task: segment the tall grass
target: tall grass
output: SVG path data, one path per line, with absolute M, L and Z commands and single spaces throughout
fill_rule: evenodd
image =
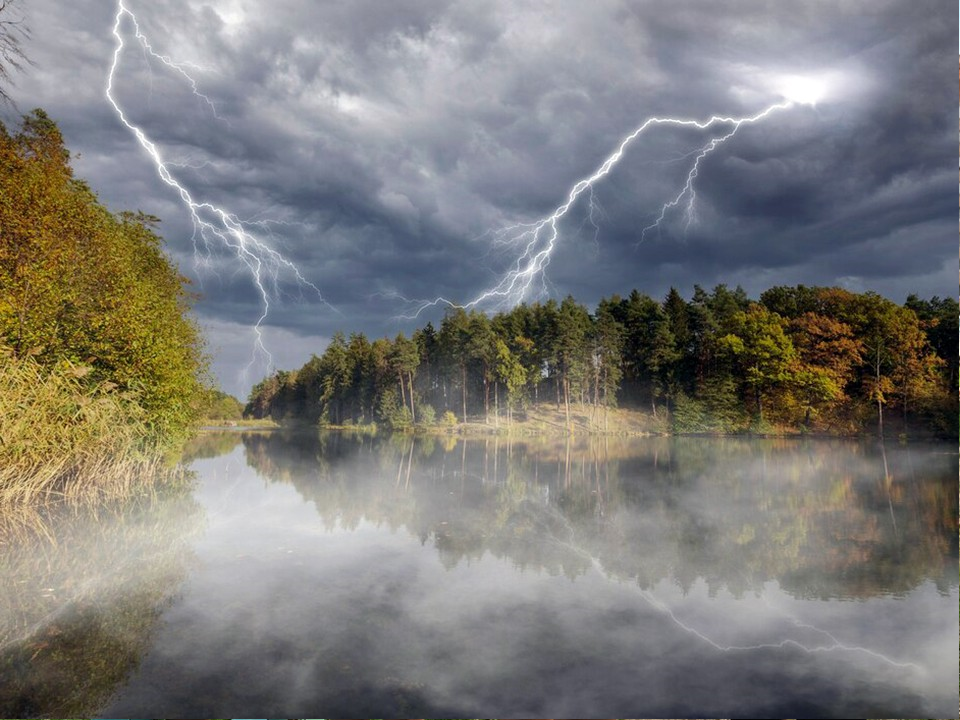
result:
M 54 501 L 65 498 L 91 500 L 125 495 L 150 484 L 163 466 L 162 455 L 151 435 L 143 410 L 133 395 L 120 393 L 112 383 L 91 381 L 89 367 L 62 361 L 51 369 L 28 357 L 17 357 L 0 347 L 0 505 Z

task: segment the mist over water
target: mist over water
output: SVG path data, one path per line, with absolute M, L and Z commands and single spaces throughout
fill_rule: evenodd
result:
M 106 602 L 96 625 L 134 660 L 110 676 L 90 713 L 110 717 L 243 715 L 363 717 L 839 717 L 956 716 L 958 668 L 957 455 L 954 446 L 877 446 L 873 443 L 695 438 L 475 440 L 271 432 L 204 435 L 194 448 L 193 532 L 153 525 L 149 540 L 166 553 L 167 591 L 130 611 Z M 36 715 L 63 704 L 53 667 L 37 666 L 25 650 L 16 655 L 20 676 L 30 678 Z M 143 587 L 156 587 L 155 558 L 144 557 L 124 579 L 119 597 L 144 597 Z M 82 573 L 118 564 L 116 550 L 85 552 Z M 92 643 L 86 661 L 93 672 L 104 645 Z M 138 616 L 139 635 L 114 617 Z M 4 580 L 17 583 L 22 562 Z
M 202 509 L 187 493 L 177 492 L 114 505 L 56 508 L 36 513 L 8 511 L 0 516 L 0 717 L 91 717 L 133 672 L 150 645 L 164 609 L 168 607 L 185 578 L 192 554 L 191 543 L 202 529 Z

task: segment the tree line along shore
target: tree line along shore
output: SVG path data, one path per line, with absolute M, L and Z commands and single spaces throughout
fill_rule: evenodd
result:
M 689 301 L 673 288 L 660 302 L 639 291 L 602 299 L 592 313 L 572 297 L 523 305 L 492 315 L 451 307 L 437 328 L 429 321 L 409 335 L 370 340 L 362 333 L 336 333 L 325 350 L 294 371 L 277 371 L 254 386 L 244 410 L 245 417 L 330 426 L 383 426 L 391 430 L 438 428 L 605 432 L 903 434 L 957 435 L 957 376 L 958 303 L 953 299 L 909 297 L 902 306 L 872 292 L 858 293 L 834 287 L 776 286 L 752 300 L 742 289 L 719 285 L 709 292 L 696 286 Z

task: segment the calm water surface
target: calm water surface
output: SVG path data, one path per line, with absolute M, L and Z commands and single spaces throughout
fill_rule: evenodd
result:
M 7 532 L 0 572 L 0 716 L 117 717 L 305 716 L 370 717 L 958 717 L 957 446 L 879 446 L 874 443 L 690 438 L 537 440 L 523 441 L 269 433 L 205 434 L 192 450 L 197 478 L 192 494 L 162 498 L 113 512 L 50 518 L 44 531 Z

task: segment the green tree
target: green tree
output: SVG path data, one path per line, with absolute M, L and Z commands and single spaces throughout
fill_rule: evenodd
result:
M 780 316 L 767 310 L 761 305 L 754 303 L 749 306 L 746 312 L 738 311 L 729 320 L 732 331 L 720 339 L 720 346 L 736 358 L 741 368 L 744 383 L 754 394 L 759 421 L 763 423 L 763 395 L 776 385 L 786 383 L 793 379 L 794 362 L 796 358 L 796 352 L 789 337 L 785 333 Z
M 421 393 L 427 402 L 433 403 L 437 400 L 441 386 L 439 377 L 440 361 L 439 342 L 436 331 L 430 321 L 424 327 L 415 331 L 412 336 L 412 340 L 416 345 L 420 360 L 417 385 L 421 388 Z
M 349 339 L 348 348 L 349 364 L 352 370 L 348 399 L 351 409 L 350 418 L 362 422 L 372 421 L 375 416 L 374 405 L 375 388 L 372 379 L 373 368 L 375 364 L 372 345 L 363 333 L 352 333 Z
M 689 364 L 692 368 L 692 387 L 694 394 L 698 394 L 705 384 L 708 377 L 716 371 L 717 340 L 720 336 L 720 328 L 710 303 L 710 296 L 697 284 L 694 288 L 693 296 L 688 306 L 688 315 L 690 336 L 689 357 Z
M 788 286 L 776 286 L 765 291 L 760 296 L 760 303 L 772 312 L 779 314 L 782 318 L 793 319 L 810 312 L 821 314 L 826 312 L 822 297 L 821 288 L 808 287 L 801 284 L 794 287 Z
M 352 357 L 343 333 L 338 331 L 333 336 L 320 361 L 318 371 L 321 390 L 318 411 L 310 411 L 311 418 L 323 415 L 335 424 L 341 424 L 347 419 L 346 404 L 352 387 L 353 375 Z
M 476 368 L 483 390 L 483 406 L 485 423 L 489 424 L 490 406 L 490 386 L 496 379 L 495 369 L 497 348 L 493 331 L 489 318 L 484 314 L 478 311 L 472 311 L 468 318 L 466 351 L 470 360 Z
M 960 331 L 960 308 L 955 298 L 940 298 L 936 296 L 929 300 L 922 300 L 912 293 L 905 302 L 905 307 L 913 311 L 916 315 L 927 337 L 930 346 L 943 361 L 943 375 L 951 394 L 956 398 L 958 390 L 958 363 L 960 356 L 957 351 Z
M 469 318 L 466 312 L 461 308 L 454 308 L 444 316 L 438 336 L 441 355 L 446 359 L 447 366 L 458 370 L 462 404 L 462 411 L 461 422 L 467 422 L 467 366 L 470 358 L 469 331 Z
M 396 374 L 391 364 L 392 344 L 388 338 L 378 338 L 371 343 L 368 364 L 366 368 L 367 378 L 366 383 L 374 416 L 381 420 L 390 421 L 390 417 L 384 413 L 384 409 L 396 405 L 405 410 L 405 406 L 400 401 L 395 385 Z M 384 401 L 384 396 L 396 398 L 395 402 L 388 402 Z
M 508 423 L 512 422 L 513 410 L 519 406 L 523 401 L 527 378 L 527 374 L 520 360 L 510 349 L 502 339 L 496 338 L 495 342 L 497 355 L 495 368 L 497 377 L 505 386 L 507 393 L 507 415 Z
M 618 392 L 622 376 L 624 327 L 616 318 L 616 304 L 601 301 L 596 313 L 592 336 L 595 374 L 595 405 L 602 404 L 604 419 L 604 429 L 608 429 L 608 408 L 616 405 Z
M 278 377 L 274 374 L 265 378 L 253 386 L 248 397 L 248 401 L 244 409 L 244 417 L 256 419 L 262 419 L 270 416 L 272 403 L 279 389 Z
M 691 332 L 689 310 L 686 302 L 675 288 L 671 287 L 663 302 L 663 311 L 666 316 L 669 330 L 674 340 L 674 351 L 676 359 L 671 370 L 669 395 L 673 396 L 682 391 L 693 392 L 695 381 L 695 373 L 691 361 L 693 357 L 693 336 Z
M 558 368 L 557 347 L 556 339 L 558 330 L 559 308 L 555 300 L 551 299 L 546 302 L 534 304 L 531 309 L 532 318 L 530 332 L 525 335 L 533 341 L 541 379 L 553 384 L 558 410 L 561 403 L 561 393 Z M 534 397 L 536 402 L 540 402 L 539 381 L 534 387 Z
M 204 396 L 201 417 L 208 420 L 229 421 L 234 421 L 242 419 L 243 406 L 238 399 L 218 389 L 209 389 Z
M 838 303 L 837 314 L 855 327 L 865 346 L 865 365 L 862 369 L 864 395 L 877 404 L 878 433 L 883 434 L 883 407 L 892 401 L 899 405 L 905 422 L 912 403 L 919 397 L 931 391 L 935 383 L 934 379 L 941 364 L 929 344 L 916 315 L 911 309 L 902 307 L 872 292 L 845 298 L 846 303 Z M 835 300 L 836 292 L 830 295 Z
M 721 330 L 727 333 L 733 324 L 738 323 L 738 314 L 747 311 L 751 303 L 744 289 L 738 285 L 732 292 L 725 284 L 718 284 L 713 291 L 708 302 L 713 315 Z
M 648 394 L 653 415 L 657 415 L 657 399 L 664 395 L 672 396 L 676 389 L 677 362 L 679 358 L 669 316 L 655 300 L 634 290 L 621 306 L 620 315 L 624 330 L 625 345 L 624 358 L 625 369 L 637 385 L 638 389 L 642 388 Z
M 199 329 L 187 313 L 193 300 L 187 281 L 165 255 L 162 238 L 156 233 L 157 218 L 141 213 L 124 212 L 115 217 L 102 206 L 86 184 L 73 178 L 68 153 L 57 125 L 40 109 L 24 117 L 19 133 L 12 136 L 4 129 L 0 133 L 0 343 L 8 344 L 19 354 L 30 353 L 48 367 L 64 360 L 91 366 L 90 382 L 110 382 L 120 392 L 132 394 L 146 411 L 149 425 L 158 437 L 181 436 L 195 420 L 203 404 L 205 362 Z
M 420 354 L 416 343 L 399 332 L 394 341 L 390 361 L 394 371 L 398 377 L 401 399 L 405 407 L 409 408 L 411 422 L 416 423 L 416 417 L 414 397 L 414 374 L 420 363 Z M 405 378 L 407 385 L 406 391 L 404 386 Z
M 570 428 L 570 398 L 571 390 L 580 394 L 582 400 L 589 376 L 589 349 L 587 341 L 591 323 L 587 310 L 568 295 L 560 305 L 557 320 L 554 350 L 563 397 L 567 427 Z

